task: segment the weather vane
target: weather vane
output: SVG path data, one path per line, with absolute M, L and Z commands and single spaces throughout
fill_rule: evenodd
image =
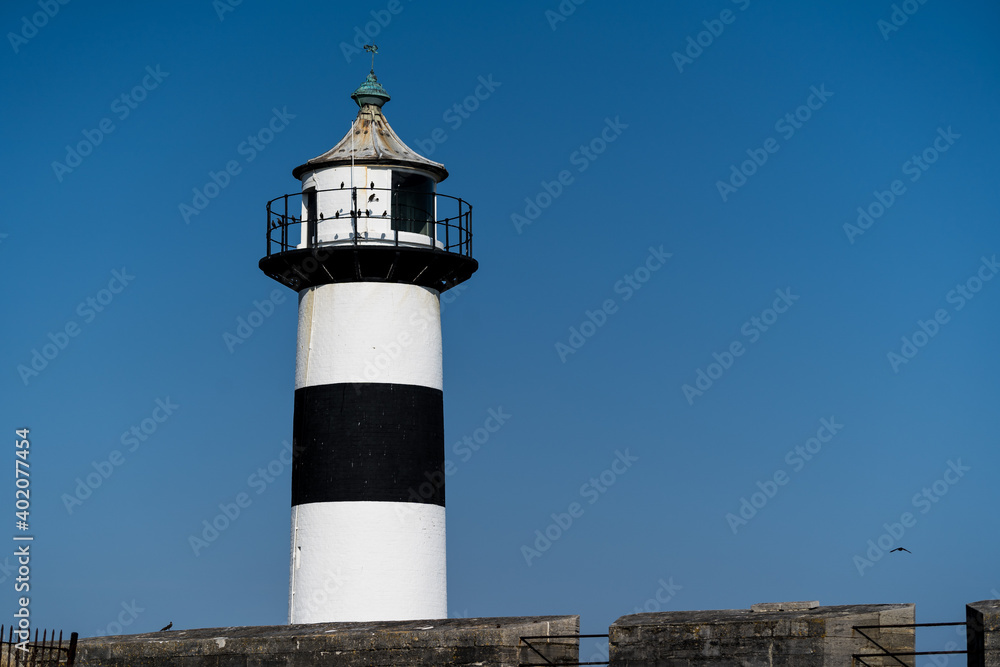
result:
M 372 55 L 372 60 L 371 69 L 374 73 L 374 55 L 378 53 L 378 49 L 377 44 L 371 43 L 373 44 L 368 44 L 364 46 L 364 50 L 370 52 Z

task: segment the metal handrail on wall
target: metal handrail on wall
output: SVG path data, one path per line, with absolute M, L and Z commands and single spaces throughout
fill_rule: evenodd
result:
M 429 238 L 428 248 L 472 258 L 471 205 L 463 200 L 449 195 L 384 188 L 351 187 L 308 191 L 317 195 L 325 193 L 350 193 L 350 210 L 337 217 L 317 217 L 314 211 L 308 219 L 301 218 L 301 199 L 306 193 L 301 192 L 282 195 L 267 202 L 267 257 L 299 248 L 297 244 L 289 242 L 289 229 L 303 224 L 299 238 L 306 238 L 306 247 L 351 243 L 355 246 L 367 246 L 370 242 L 359 238 L 358 223 L 360 219 L 389 221 L 392 231 L 392 245 L 412 247 L 413 243 L 405 239 L 400 244 L 400 232 L 408 233 L 400 227 L 429 228 L 431 234 L 421 234 Z M 319 243 L 317 237 L 319 224 L 337 220 L 344 221 L 349 219 L 351 224 L 351 240 Z M 442 207 L 451 208 L 450 214 L 440 218 L 427 212 L 414 216 L 412 207 L 396 206 L 396 200 L 401 196 L 433 198 L 438 215 Z M 390 204 L 386 205 L 385 214 L 373 214 L 367 202 L 381 192 L 390 193 Z M 288 200 L 292 200 L 291 211 Z M 417 235 L 421 232 L 408 232 Z
M 589 665 L 608 665 L 608 662 L 579 662 L 569 663 L 563 662 L 553 663 L 533 645 L 527 640 L 552 639 L 571 639 L 594 638 L 608 638 L 609 634 L 566 634 L 562 635 L 549 635 L 523 636 L 519 638 L 530 650 L 546 662 L 519 663 L 519 667 L 545 667 L 551 665 L 560 665 L 566 667 L 571 667 Z
M 882 646 L 862 630 L 871 629 L 904 628 L 958 626 L 967 626 L 966 622 L 943 622 L 938 623 L 891 624 L 881 625 L 852 626 L 852 629 L 858 632 L 880 650 L 881 653 L 851 654 L 853 658 L 866 667 L 871 667 L 863 658 L 870 657 L 890 657 L 903 667 L 911 667 L 904 662 L 899 657 L 952 654 L 966 654 L 966 650 L 907 652 L 899 651 L 891 651 Z

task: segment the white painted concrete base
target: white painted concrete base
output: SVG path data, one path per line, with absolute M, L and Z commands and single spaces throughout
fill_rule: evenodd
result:
M 409 620 L 447 618 L 445 507 L 430 504 L 383 502 L 331 502 L 306 504 L 292 508 L 292 539 L 289 623 Z

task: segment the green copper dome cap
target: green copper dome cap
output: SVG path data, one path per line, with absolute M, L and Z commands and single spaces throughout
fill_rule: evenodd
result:
M 365 81 L 357 88 L 351 96 L 360 107 L 369 104 L 374 105 L 380 108 L 391 98 L 382 85 L 378 83 L 374 70 L 371 70 Z

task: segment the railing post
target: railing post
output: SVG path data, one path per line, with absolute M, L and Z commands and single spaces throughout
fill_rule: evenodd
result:
M 281 250 L 284 251 L 288 249 L 288 196 L 287 194 L 283 197 L 284 201 L 284 214 L 282 220 Z
M 461 215 L 459 221 L 459 253 L 465 255 L 465 246 L 467 239 L 466 223 L 467 209 L 463 210 L 464 200 L 459 200 L 459 204 Z
M 432 250 L 436 249 L 437 227 L 438 222 L 437 217 L 438 210 L 437 199 L 437 193 L 433 193 L 433 199 L 434 197 L 432 220 L 430 224 L 431 230 L 430 238 L 431 240 L 430 245 Z M 445 224 L 447 229 L 447 220 Z
M 466 252 L 462 253 L 471 257 L 471 250 L 469 246 L 471 239 L 469 215 L 470 217 L 471 207 L 467 207 L 460 222 L 460 226 L 462 233 L 461 249 Z
M 354 238 L 353 239 L 354 245 L 358 245 L 358 231 L 357 220 L 358 216 L 357 203 L 357 188 L 352 186 L 352 211 L 351 211 L 353 231 Z
M 389 201 L 387 207 L 387 211 L 389 212 L 390 230 L 392 232 L 394 247 L 399 247 L 399 235 L 398 222 L 395 217 L 396 192 L 389 188 Z
M 67 667 L 73 667 L 75 659 L 77 644 L 78 636 L 78 632 L 72 632 L 71 634 L 69 647 L 67 657 Z

